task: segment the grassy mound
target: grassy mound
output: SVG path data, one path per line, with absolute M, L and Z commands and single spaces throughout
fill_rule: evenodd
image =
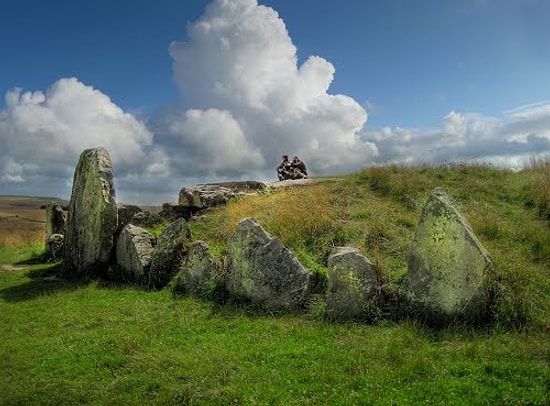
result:
M 328 255 L 336 245 L 352 245 L 372 259 L 387 286 L 398 284 L 406 273 L 407 256 L 424 201 L 436 186 L 446 188 L 494 259 L 496 265 L 491 278 L 495 302 L 493 325 L 483 330 L 454 325 L 436 331 L 413 321 L 397 322 L 382 318 L 376 324 L 328 323 L 315 310 L 299 315 L 258 314 L 245 307 L 222 306 L 190 297 L 173 297 L 169 289 L 153 292 L 96 282 L 83 285 L 57 278 L 57 263 L 28 265 L 28 260 L 37 256 L 36 241 L 24 247 L 4 246 L 0 249 L 0 357 L 0 404 L 286 404 L 292 405 L 315 404 L 548 404 L 550 337 L 544 326 L 550 323 L 550 251 L 547 184 L 541 188 L 549 166 L 536 162 L 523 172 L 504 171 L 484 166 L 454 166 L 411 168 L 396 166 L 369 169 L 304 188 L 296 187 L 244 198 L 207 213 L 204 221 L 192 223 L 193 237 L 205 240 L 221 260 L 226 254 L 225 243 L 242 217 L 254 217 L 272 234 L 277 236 L 308 266 L 323 276 Z

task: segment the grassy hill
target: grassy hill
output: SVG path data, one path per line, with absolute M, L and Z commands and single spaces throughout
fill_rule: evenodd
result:
M 300 315 L 258 313 L 249 308 L 172 295 L 169 289 L 153 292 L 96 282 L 84 286 L 56 278 L 56 264 L 35 264 L 20 271 L 4 266 L 0 279 L 0 404 L 369 404 L 521 404 L 544 405 L 550 401 L 550 334 L 544 327 L 550 323 L 550 162 L 534 160 L 529 168 L 518 173 L 479 165 L 459 165 L 412 168 L 397 166 L 372 168 L 305 187 L 294 187 L 239 199 L 224 207 L 207 212 L 203 221 L 191 223 L 194 238 L 206 240 L 216 257 L 225 257 L 225 243 L 242 217 L 252 217 L 296 253 L 302 262 L 321 275 L 325 273 L 327 256 L 336 245 L 354 246 L 374 261 L 388 293 L 405 277 L 408 253 L 424 202 L 435 187 L 442 187 L 453 197 L 496 263 L 489 280 L 495 302 L 490 323 L 475 328 L 457 325 L 434 329 L 412 320 L 393 321 L 383 317 L 373 324 L 328 321 L 323 318 L 321 304 Z M 25 246 L 0 251 L 0 264 L 25 260 Z

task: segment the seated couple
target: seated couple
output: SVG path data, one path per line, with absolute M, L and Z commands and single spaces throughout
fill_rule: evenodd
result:
M 290 160 L 288 159 L 288 155 L 283 155 L 281 163 L 276 168 L 279 181 L 290 179 L 305 179 L 308 175 L 306 167 L 303 161 L 301 161 L 296 155 Z

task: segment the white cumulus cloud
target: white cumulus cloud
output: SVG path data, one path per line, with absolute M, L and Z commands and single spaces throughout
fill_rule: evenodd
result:
M 188 27 L 188 41 L 171 43 L 169 51 L 173 61 L 174 80 L 180 89 L 189 110 L 182 114 L 175 114 L 166 121 L 164 132 L 177 138 L 177 143 L 169 137 L 160 137 L 160 142 L 170 142 L 170 151 L 177 151 L 180 170 L 192 175 L 207 175 L 215 171 L 218 177 L 224 174 L 235 176 L 263 172 L 263 176 L 269 179 L 275 176 L 274 168 L 282 153 L 298 155 L 306 162 L 311 173 L 347 170 L 377 155 L 375 144 L 360 139 L 358 135 L 367 119 L 367 113 L 356 101 L 346 95 L 333 95 L 328 92 L 335 73 L 334 65 L 319 56 L 311 56 L 299 67 L 297 53 L 284 23 L 275 10 L 258 4 L 256 0 L 214 0 L 207 8 L 203 16 Z
M 0 112 L 0 183 L 27 183 L 34 186 L 43 193 L 47 192 L 46 188 L 51 187 L 51 194 L 65 194 L 66 184 L 71 182 L 75 165 L 83 149 L 101 146 L 107 149 L 118 170 L 117 175 L 124 176 L 129 173 L 142 171 L 146 155 L 146 148 L 152 144 L 153 136 L 144 124 L 118 107 L 104 94 L 90 86 L 85 85 L 73 77 L 57 80 L 47 91 L 22 92 L 21 88 L 8 91 L 6 95 L 6 109 Z

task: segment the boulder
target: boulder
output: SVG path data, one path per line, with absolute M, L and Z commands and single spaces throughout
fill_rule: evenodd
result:
M 159 215 L 165 219 L 169 221 L 174 221 L 179 218 L 183 218 L 188 222 L 192 216 L 197 210 L 191 207 L 182 206 L 178 204 L 174 203 L 164 203 L 160 212 Z
M 61 205 L 54 203 L 50 203 L 44 207 L 45 209 L 45 241 L 47 246 L 51 236 L 55 234 L 59 235 L 63 235 L 65 232 L 66 219 L 65 214 Z
M 132 218 L 130 222 L 132 224 L 141 227 L 154 227 L 166 223 L 166 221 L 160 214 L 145 210 L 147 211 L 142 211 L 135 214 Z
M 486 274 L 492 263 L 491 257 L 475 235 L 468 222 L 459 211 L 456 205 L 443 189 L 439 188 L 432 193 L 423 210 L 410 253 L 408 263 L 408 273 L 405 279 L 405 286 L 413 302 L 421 306 L 426 318 L 438 320 L 458 317 L 463 318 L 478 317 L 484 313 L 487 303 Z
M 191 239 L 191 231 L 187 222 L 184 218 L 179 218 L 164 229 L 158 240 L 152 255 L 149 282 L 149 288 L 157 289 L 166 286 L 170 281 L 171 277 L 178 272 L 180 263 L 188 251 Z
M 149 285 L 149 279 L 151 260 L 155 242 L 155 237 L 142 228 L 129 224 L 122 229 L 117 240 L 116 249 L 116 260 L 115 279 L 145 285 Z
M 137 213 L 141 213 L 143 211 L 140 207 L 136 205 L 122 204 L 117 204 L 118 216 L 118 221 L 117 234 L 119 234 L 126 225 L 131 223 L 132 219 Z
M 46 243 L 46 252 L 49 259 L 54 260 L 63 259 L 64 243 L 64 234 L 52 234 L 48 236 Z
M 379 314 L 380 284 L 377 272 L 373 263 L 366 257 L 360 254 L 356 249 L 347 247 L 337 247 L 328 258 L 328 284 L 326 298 L 326 312 L 329 317 L 335 319 L 375 319 Z
M 225 204 L 230 200 L 239 196 L 254 194 L 265 189 L 267 185 L 263 182 L 251 181 L 243 181 L 239 182 L 226 182 L 198 185 L 189 189 L 185 187 L 180 190 L 179 197 L 179 205 L 193 209 L 195 211 L 211 207 L 219 206 Z
M 270 235 L 253 219 L 248 218 L 241 220 L 234 234 L 228 240 L 228 257 L 229 261 L 225 283 L 227 292 L 234 297 L 247 300 L 266 309 L 296 309 L 302 306 L 307 299 L 312 275 L 282 243 L 279 239 Z
M 214 287 L 215 280 L 218 273 L 219 268 L 216 262 L 210 253 L 208 245 L 202 241 L 194 241 L 191 246 L 188 255 L 182 264 L 182 266 L 177 278 L 175 289 L 183 293 L 190 292 L 198 293 L 211 291 Z
M 64 271 L 67 276 L 78 277 L 104 273 L 108 269 L 110 256 L 114 246 L 113 236 L 117 228 L 118 223 L 112 165 L 108 152 L 104 148 L 85 149 L 80 156 L 74 175 L 71 198 L 68 213 L 65 237 L 65 254 Z

